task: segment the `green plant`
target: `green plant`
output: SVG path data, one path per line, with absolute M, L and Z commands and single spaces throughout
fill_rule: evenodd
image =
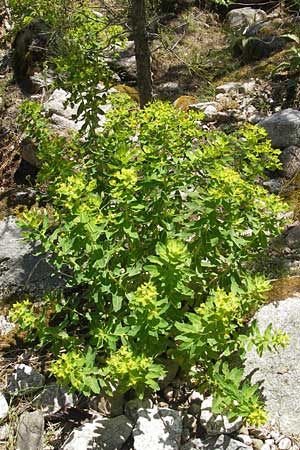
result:
M 296 43 L 296 45 L 294 45 L 286 51 L 287 60 L 281 63 L 272 71 L 271 76 L 273 77 L 281 74 L 285 72 L 292 76 L 297 74 L 300 70 L 300 42 L 299 37 L 293 34 L 288 34 L 283 37 L 287 38 Z
M 164 358 L 176 359 L 185 373 L 195 364 L 200 365 L 212 391 L 217 392 L 222 400 L 235 406 L 234 395 L 228 387 L 235 373 L 225 369 L 228 359 L 237 352 L 242 356 L 249 344 L 262 345 L 261 334 L 255 339 L 255 324 L 245 331 L 243 326 L 264 298 L 268 285 L 262 277 L 250 275 L 246 264 L 267 246 L 269 237 L 279 232 L 283 222 L 278 213 L 285 209 L 276 196 L 268 193 L 254 181 L 263 176 L 265 168 L 278 168 L 277 152 L 266 139 L 264 130 L 248 125 L 229 136 L 221 132 L 208 133 L 199 126 L 200 113 L 183 113 L 167 103 L 156 102 L 141 110 L 124 97 L 116 95 L 112 99 L 114 107 L 108 115 L 102 132 L 75 136 L 70 140 L 56 136 L 41 113 L 41 107 L 31 103 L 24 103 L 20 120 L 26 136 L 36 144 L 42 165 L 38 180 L 47 190 L 52 210 L 40 209 L 25 212 L 23 225 L 28 238 L 41 241 L 43 250 L 55 256 L 53 262 L 60 271 L 68 271 L 69 285 L 76 288 L 77 293 L 46 302 L 35 334 L 42 344 L 62 353 L 52 365 L 51 371 L 60 381 L 86 393 L 115 388 L 124 391 L 133 388 L 142 397 L 145 388 L 158 389 L 158 381 L 165 374 Z M 261 404 L 256 402 L 249 403 L 249 392 L 255 391 L 245 381 L 237 412 L 253 422 L 262 419 Z M 22 324 L 23 317 L 36 313 L 28 303 L 14 308 L 14 319 Z M 274 338 L 268 340 L 269 345 L 284 343 Z M 75 381 L 74 374 L 81 373 Z

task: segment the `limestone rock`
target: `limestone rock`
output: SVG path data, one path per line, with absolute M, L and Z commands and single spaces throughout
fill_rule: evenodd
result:
M 73 406 L 74 404 L 73 396 L 66 391 L 68 390 L 55 384 L 53 384 L 45 387 L 43 391 L 35 398 L 35 405 L 39 407 L 43 412 L 49 415 L 54 414 L 64 407 L 69 406 Z
M 283 234 L 284 243 L 288 248 L 293 249 L 298 249 L 300 246 L 300 225 L 296 223 L 296 225 L 289 227 Z
M 282 176 L 286 178 L 290 179 L 300 171 L 300 147 L 294 146 L 289 146 L 283 150 L 280 156 L 280 159 L 282 163 Z
M 76 119 L 79 105 L 70 105 L 69 103 L 70 93 L 62 89 L 55 89 L 47 101 L 43 105 L 44 109 L 50 117 L 50 120 L 57 129 L 67 133 L 70 131 L 80 131 L 84 123 L 84 122 L 81 116 Z M 98 114 L 98 126 L 100 131 L 105 122 L 105 113 L 111 109 L 111 104 L 104 104 L 101 106 L 102 114 Z M 99 84 L 99 99 L 105 94 L 104 89 Z M 116 90 L 112 89 L 108 92 L 113 92 Z
M 236 93 L 247 94 L 253 92 L 255 89 L 256 85 L 255 81 L 250 81 L 248 82 L 243 82 L 245 83 L 239 82 L 228 82 L 222 85 L 217 86 L 215 91 L 219 94 L 229 94 Z
M 235 29 L 241 29 L 258 22 L 262 21 L 266 19 L 267 15 L 264 11 L 260 9 L 256 9 L 249 7 L 243 7 L 245 8 L 234 9 L 228 12 L 226 18 L 227 23 L 230 28 Z
M 246 31 L 235 44 L 233 48 L 234 55 L 241 58 L 244 63 L 248 63 L 265 58 L 275 53 L 280 51 L 285 47 L 289 40 L 288 38 L 284 36 L 283 24 L 281 20 L 271 20 L 269 21 L 263 21 L 249 26 Z
M 38 247 L 32 243 L 28 243 L 23 240 L 20 228 L 16 224 L 14 217 L 8 217 L 7 219 L 0 221 L 0 233 L 1 237 L 0 244 L 0 299 L 10 297 L 13 295 L 26 292 L 36 296 L 40 295 L 44 292 L 63 286 L 63 280 L 58 276 L 52 277 L 54 271 L 45 260 L 45 256 L 33 256 L 38 251 Z
M 180 447 L 180 450 L 201 450 L 205 448 L 205 445 L 203 441 L 199 438 L 195 438 L 190 440 L 186 443 Z
M 0 391 L 0 420 L 5 419 L 7 417 L 9 409 L 9 406 L 4 396 Z
M 8 439 L 10 430 L 9 426 L 6 424 L 1 426 L 0 427 L 0 441 L 4 441 Z
M 272 142 L 273 148 L 286 148 L 290 146 L 300 146 L 300 111 L 293 109 L 289 108 L 273 114 L 273 115 L 261 121 L 258 125 L 264 128 L 268 132 L 268 137 Z
M 105 418 L 99 415 L 92 421 L 86 423 L 77 429 L 74 429 L 65 443 L 62 448 L 62 450 L 121 450 L 121 449 L 130 436 L 132 431 L 133 426 L 126 416 L 122 415 L 111 419 Z
M 137 399 L 133 399 L 133 400 L 128 401 L 125 406 L 125 410 L 124 411 L 126 416 L 134 423 L 135 423 L 138 417 L 138 410 L 141 409 L 148 409 L 152 408 L 153 404 L 151 400 L 149 399 L 145 399 L 141 400 Z
M 4 336 L 8 334 L 15 328 L 15 324 L 9 321 L 5 316 L 1 315 L 0 316 L 0 336 Z
M 44 418 L 40 411 L 36 411 L 32 412 L 25 412 L 21 415 L 18 428 L 17 435 L 17 439 L 16 450 L 41 450 L 43 444 L 44 422 Z
M 124 395 L 113 395 L 112 397 L 104 394 L 99 394 L 91 399 L 90 403 L 90 407 L 96 411 L 98 411 L 101 415 L 106 416 L 114 417 L 122 415 L 124 410 L 125 400 Z
M 290 341 L 290 345 L 284 349 L 280 349 L 276 352 L 265 351 L 261 358 L 254 349 L 248 352 L 245 365 L 245 375 L 251 374 L 251 381 L 254 383 L 260 383 L 262 394 L 265 398 L 265 406 L 269 416 L 269 420 L 276 424 L 280 430 L 288 435 L 294 434 L 299 436 L 300 410 L 299 411 L 300 397 L 300 391 L 294 387 L 300 384 L 300 336 L 299 332 L 300 310 L 300 301 L 298 297 L 290 298 L 263 306 L 255 316 L 260 330 L 262 333 L 271 322 L 275 331 L 281 329 L 289 335 Z
M 136 425 L 133 431 L 134 447 L 135 450 L 147 450 L 151 449 L 160 450 L 178 450 L 180 442 L 182 430 L 182 419 L 177 411 L 166 408 L 154 408 L 152 409 L 142 409 L 138 410 L 138 417 Z
M 207 433 L 213 435 L 213 434 L 230 433 L 237 431 L 241 428 L 242 424 L 242 419 L 240 418 L 236 419 L 233 423 L 229 421 L 226 416 L 220 415 L 215 415 L 212 411 L 213 398 L 210 396 L 203 401 L 201 407 L 200 424 L 206 429 Z
M 225 435 L 221 435 L 208 441 L 206 447 L 205 445 L 206 450 L 252 450 L 252 446 L 248 446 L 237 440 L 233 439 L 229 436 Z
M 15 368 L 16 368 L 15 372 L 10 376 L 8 380 L 8 384 L 6 389 L 8 393 L 13 394 L 18 394 L 18 393 L 34 389 L 40 388 L 44 385 L 45 381 L 44 376 L 34 369 L 27 365 L 23 364 L 17 364 Z

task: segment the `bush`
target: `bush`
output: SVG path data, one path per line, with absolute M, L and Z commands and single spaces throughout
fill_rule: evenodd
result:
M 159 379 L 165 375 L 165 359 L 175 359 L 185 374 L 195 365 L 201 369 L 197 376 L 202 389 L 208 388 L 216 394 L 216 407 L 230 412 L 231 418 L 239 414 L 255 423 L 261 422 L 264 417 L 256 389 L 243 382 L 241 369 L 229 369 L 232 355 L 238 352 L 242 358 L 248 345 L 258 344 L 260 349 L 285 343 L 285 335 L 268 332 L 261 336 L 254 322 L 247 331 L 242 328 L 263 300 L 268 284 L 261 276 L 251 276 L 248 263 L 266 248 L 269 238 L 280 231 L 282 224 L 279 213 L 284 209 L 278 198 L 267 192 L 254 181 L 263 176 L 264 170 L 278 168 L 277 151 L 273 150 L 262 129 L 249 125 L 229 136 L 221 132 L 205 132 L 199 125 L 199 113 L 186 114 L 167 103 L 156 102 L 139 111 L 133 103 L 115 96 L 115 109 L 109 113 L 103 132 L 84 137 L 76 136 L 71 141 L 55 136 L 42 116 L 39 105 L 27 103 L 22 107 L 22 125 L 26 134 L 38 147 L 38 155 L 43 164 L 38 178 L 42 189 L 46 188 L 51 201 L 51 208 L 32 210 L 23 215 L 27 238 L 41 241 L 43 250 L 52 254 L 57 268 L 68 275 L 74 294 L 47 299 L 38 313 L 32 305 L 19 303 L 14 306 L 12 316 L 20 325 L 59 355 L 49 370 L 59 381 L 87 394 L 116 388 L 123 392 L 132 388 L 142 397 L 146 388 L 159 390 Z M 28 320 L 28 314 L 41 315 L 41 320 Z

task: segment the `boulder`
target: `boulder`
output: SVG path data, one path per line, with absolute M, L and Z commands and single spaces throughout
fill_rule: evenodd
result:
M 125 442 L 127 441 L 131 434 L 133 426 L 126 416 L 123 415 L 110 419 L 98 415 L 91 421 L 86 423 L 77 429 L 74 429 L 67 440 L 62 447 L 62 450 L 121 450 Z
M 281 31 L 282 27 L 282 22 L 276 19 L 262 22 L 249 26 L 244 34 L 238 39 L 233 47 L 233 51 L 235 56 L 240 58 L 244 63 L 250 63 L 267 57 L 283 49 L 289 41 L 289 38 L 284 36 L 284 31 Z
M 240 29 L 246 28 L 245 27 L 264 20 L 268 17 L 264 10 L 259 9 L 255 9 L 250 7 L 242 7 L 244 8 L 234 9 L 227 13 L 226 20 L 227 23 L 230 28 L 235 30 Z
M 17 437 L 16 450 L 42 450 L 43 443 L 44 425 L 44 418 L 40 411 L 35 411 L 33 412 L 25 412 L 21 415 L 17 432 Z
M 278 428 L 284 433 L 288 435 L 294 434 L 300 438 L 299 426 L 300 420 L 300 392 L 298 388 L 300 381 L 300 336 L 299 332 L 300 310 L 300 301 L 299 297 L 291 297 L 275 303 L 271 303 L 262 307 L 255 315 L 261 334 L 271 322 L 274 330 L 281 329 L 289 335 L 290 341 L 290 345 L 284 349 L 280 349 L 276 352 L 265 351 L 261 358 L 259 357 L 254 348 L 247 353 L 245 365 L 245 375 L 251 377 L 252 383 L 259 383 L 263 397 L 265 398 L 265 405 L 270 422 L 275 423 Z
M 155 408 L 151 409 L 138 409 L 138 418 L 133 432 L 134 448 L 136 450 L 147 450 L 151 449 L 160 450 L 178 450 L 180 444 L 182 429 L 182 419 L 177 411 L 166 408 Z
M 300 111 L 293 109 L 289 108 L 273 114 L 273 115 L 259 122 L 258 125 L 264 128 L 268 132 L 268 137 L 272 142 L 273 148 L 286 148 L 290 146 L 300 146 Z
M 0 221 L 0 299 L 10 298 L 14 295 L 28 293 L 35 296 L 41 296 L 43 292 L 53 290 L 63 286 L 63 281 L 62 277 L 54 276 L 54 271 L 46 261 L 45 255 L 35 256 L 35 253 L 39 250 L 38 246 L 32 243 L 25 242 L 22 237 L 21 229 L 16 224 L 16 220 L 12 217 L 8 217 L 7 219 Z

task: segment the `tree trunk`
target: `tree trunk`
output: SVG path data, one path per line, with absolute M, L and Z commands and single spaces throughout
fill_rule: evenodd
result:
M 143 107 L 153 99 L 152 92 L 151 65 L 151 57 L 146 28 L 146 19 L 145 0 L 131 0 L 131 13 L 133 32 L 135 47 L 135 52 L 137 75 L 137 83 L 140 96 L 140 106 Z

